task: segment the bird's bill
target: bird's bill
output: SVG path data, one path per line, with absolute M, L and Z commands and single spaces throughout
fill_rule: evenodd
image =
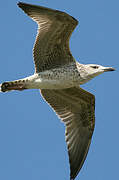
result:
M 115 69 L 111 67 L 105 67 L 104 70 L 106 72 L 111 71 L 115 71 Z

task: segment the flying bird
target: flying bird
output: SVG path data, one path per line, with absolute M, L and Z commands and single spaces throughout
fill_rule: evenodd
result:
M 108 71 L 114 71 L 114 68 L 110 67 L 105 67 L 100 65 L 92 64 L 81 64 L 74 59 L 69 48 L 69 40 L 72 33 L 78 23 L 76 19 L 64 12 L 40 6 L 19 2 L 18 5 L 23 11 L 35 21 L 37 22 L 38 26 L 38 31 L 36 39 L 33 50 L 34 61 L 35 65 L 35 73 L 31 76 L 21 79 L 9 82 L 3 82 L 0 86 L 0 92 L 7 92 L 13 90 L 40 89 L 41 94 L 44 99 L 51 106 L 58 116 L 65 124 L 65 137 L 68 151 L 70 167 L 70 180 L 74 180 L 81 168 L 87 155 L 91 141 L 92 135 L 94 130 L 95 122 L 95 96 L 81 88 L 80 86 L 98 75 Z

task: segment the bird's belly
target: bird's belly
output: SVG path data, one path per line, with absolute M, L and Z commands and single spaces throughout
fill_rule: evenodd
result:
M 56 70 L 49 71 L 43 72 L 39 74 L 38 75 L 36 79 L 35 77 L 33 84 L 31 85 L 36 86 L 33 88 L 42 89 L 61 89 L 73 87 L 79 85 L 80 79 L 80 74 L 77 72 L 71 71 L 68 69 L 64 70 L 66 71 L 61 71 L 61 68 L 60 71 Z
M 38 73 L 39 74 L 34 74 L 30 79 L 28 86 L 28 88 L 39 89 L 61 89 L 68 88 L 72 87 L 77 86 L 80 84 L 81 78 L 79 73 L 76 67 L 72 66 L 68 66 L 66 67 L 53 69 Z
M 50 79 L 52 80 L 46 79 L 37 79 L 35 82 L 35 87 L 36 85 L 38 89 L 61 89 L 68 88 L 72 87 L 77 86 L 77 82 L 73 81 L 69 81 L 65 79 L 63 80 L 59 79 L 61 80 Z

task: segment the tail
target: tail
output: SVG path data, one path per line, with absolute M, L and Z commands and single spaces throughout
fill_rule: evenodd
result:
M 0 85 L 0 92 L 6 92 L 14 90 L 19 90 L 19 91 L 27 89 L 25 86 L 26 86 L 25 80 L 19 80 L 17 81 L 5 82 L 1 84 Z

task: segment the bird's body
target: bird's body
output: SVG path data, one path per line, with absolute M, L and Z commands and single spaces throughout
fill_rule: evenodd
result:
M 76 64 L 71 63 L 71 64 L 63 66 L 64 67 L 54 68 L 50 70 L 47 70 L 33 75 L 33 76 L 27 78 L 31 81 L 28 81 L 28 84 L 29 88 L 38 89 L 61 89 L 73 87 L 79 85 L 81 82 L 82 84 L 82 78 L 80 77 L 80 73 L 76 65 Z
M 38 32 L 33 52 L 34 56 L 35 67 L 35 71 L 34 75 L 19 80 L 8 82 L 2 83 L 0 87 L 2 92 L 5 92 L 13 90 L 38 89 L 40 89 L 43 97 L 54 110 L 62 121 L 65 123 L 66 128 L 66 132 L 65 132 L 70 164 L 70 179 L 73 180 L 76 176 L 80 170 L 86 157 L 90 145 L 95 123 L 95 96 L 79 87 L 80 85 L 85 83 L 100 74 L 106 71 L 113 71 L 114 69 L 110 67 L 104 67 L 100 65 L 96 65 L 92 64 L 87 65 L 81 64 L 76 61 L 71 54 L 69 47 L 69 40 L 72 33 L 74 29 L 78 23 L 78 21 L 66 13 L 39 6 L 32 5 L 20 2 L 18 5 L 22 10 L 34 20 L 38 23 Z
M 67 65 L 65 65 L 61 67 L 57 67 L 50 70 L 47 70 L 42 72 L 36 73 L 34 75 L 18 80 L 10 82 L 13 89 L 13 84 L 14 82 L 14 86 L 15 84 L 17 89 L 18 88 L 21 82 L 23 85 L 23 89 L 62 89 L 74 87 L 79 87 L 79 85 L 83 84 L 90 80 L 91 78 L 92 77 L 87 77 L 87 78 L 83 76 L 80 72 L 82 68 L 82 65 L 77 62 L 75 63 L 71 63 Z M 9 86 L 7 90 L 11 90 L 10 83 L 9 81 Z M 15 89 L 15 85 L 14 87 Z

